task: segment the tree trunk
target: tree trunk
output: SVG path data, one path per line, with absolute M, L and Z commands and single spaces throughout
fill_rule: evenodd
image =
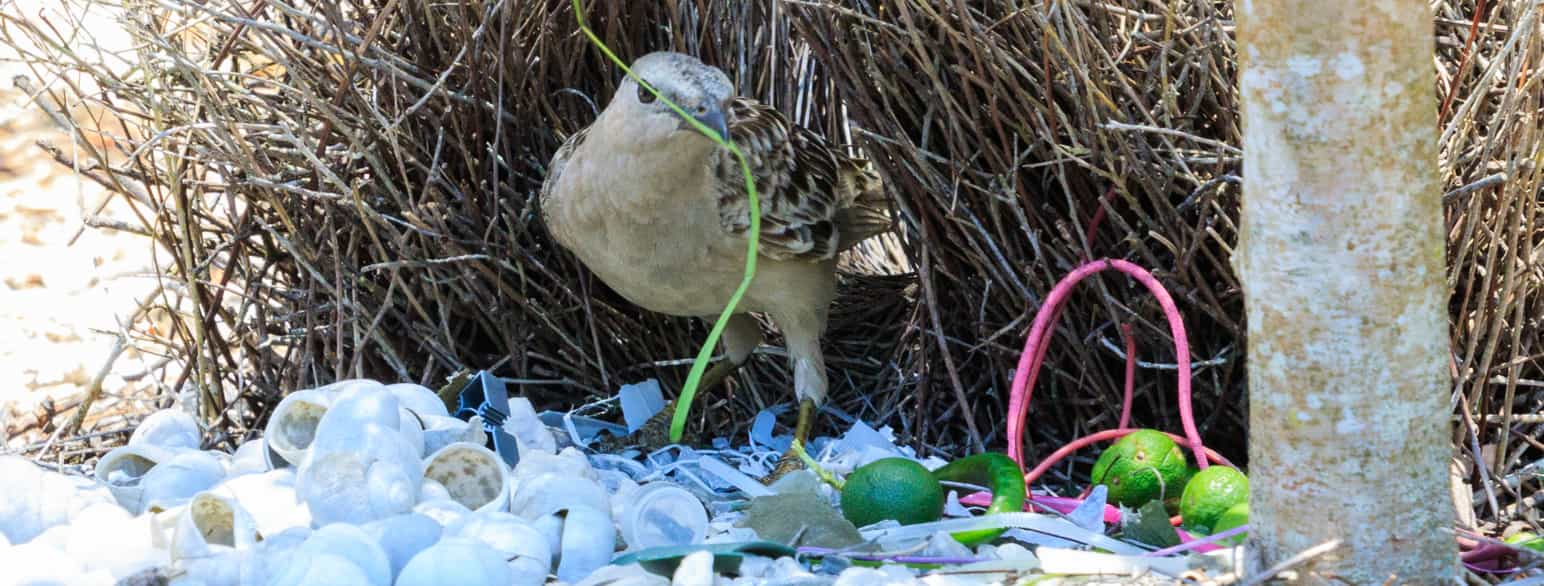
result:
M 1340 545 L 1293 568 L 1304 583 L 1322 583 L 1336 578 L 1358 584 L 1451 582 L 1458 577 L 1457 548 L 1450 528 L 1453 512 L 1447 487 L 1448 329 L 1435 109 L 1432 16 L 1424 0 L 1305 2 L 1297 0 L 1240 0 L 1236 1 L 1245 151 L 1242 222 L 1233 264 L 1242 279 L 1248 319 L 1250 406 L 1251 514 L 1247 567 L 1254 574 L 1332 539 Z

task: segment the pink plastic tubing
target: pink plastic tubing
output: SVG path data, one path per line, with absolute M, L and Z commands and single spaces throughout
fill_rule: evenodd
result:
M 1082 503 L 1084 499 L 1030 494 L 1027 499 L 1025 510 L 1041 509 L 1054 511 L 1064 514 L 1069 513 L 1074 510 Z M 963 505 L 986 507 L 990 505 L 992 496 L 990 492 L 982 491 L 959 497 L 959 502 Z M 1114 506 L 1106 504 L 1103 511 L 1103 522 L 1110 524 L 1118 524 L 1121 519 L 1121 511 Z
M 1134 392 L 1134 380 L 1136 360 L 1135 355 L 1135 342 L 1131 324 L 1121 324 L 1121 331 L 1125 341 L 1126 355 L 1126 361 L 1124 374 L 1125 378 L 1122 408 L 1117 428 L 1124 429 L 1129 426 Z
M 1104 259 L 1084 264 L 1062 279 L 1052 290 L 1035 319 L 1014 375 L 1008 409 L 1008 455 L 1023 468 L 1023 433 L 1033 386 L 1047 350 L 1051 325 L 1059 315 L 1061 308 L 1075 285 L 1089 275 L 1112 268 L 1128 275 L 1147 287 L 1159 303 L 1170 325 L 1176 351 L 1178 399 L 1181 421 L 1185 437 L 1173 436 L 1188 445 L 1195 455 L 1198 467 L 1207 468 L 1210 459 L 1223 461 L 1214 454 L 1208 454 L 1195 427 L 1191 405 L 1189 349 L 1181 317 L 1171 297 L 1149 272 L 1135 264 L 1120 259 Z M 1055 462 L 1077 448 L 1110 436 L 1103 434 L 1116 433 L 1124 435 L 1130 431 L 1117 429 L 1093 434 L 1060 449 L 1026 477 L 1027 484 Z

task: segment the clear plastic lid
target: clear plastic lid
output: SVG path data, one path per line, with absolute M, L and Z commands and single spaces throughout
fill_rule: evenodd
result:
M 709 521 L 705 508 L 697 497 L 685 489 L 668 482 L 653 482 L 640 487 L 628 495 L 620 521 L 623 537 L 632 551 L 651 547 L 698 543 L 705 539 Z

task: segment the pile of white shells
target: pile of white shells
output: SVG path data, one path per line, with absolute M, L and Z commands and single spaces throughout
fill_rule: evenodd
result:
M 512 470 L 486 444 L 481 420 L 452 418 L 433 391 L 418 385 L 351 380 L 289 394 L 274 411 L 262 438 L 245 443 L 233 454 L 199 449 L 201 432 L 193 417 L 172 408 L 145 418 L 128 443 L 101 457 L 91 478 L 55 473 L 16 456 L 0 456 L 0 584 L 113 584 L 153 576 L 165 577 L 171 584 L 242 585 L 320 584 L 385 586 L 580 583 L 622 579 L 620 583 L 668 583 L 670 579 L 615 567 L 595 573 L 632 544 L 623 543 L 616 522 L 636 482 L 604 476 L 575 448 L 556 449 L 547 429 L 521 430 L 522 439 L 547 432 L 546 441 L 521 442 L 521 460 Z

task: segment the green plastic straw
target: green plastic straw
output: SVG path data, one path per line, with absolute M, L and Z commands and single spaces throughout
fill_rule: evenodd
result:
M 695 358 L 684 387 L 678 400 L 671 424 L 670 437 L 671 442 L 680 442 L 685 422 L 707 364 L 728 321 L 754 278 L 758 253 L 760 218 L 759 200 L 752 173 L 745 156 L 737 146 L 688 114 L 681 108 L 633 73 L 593 32 L 586 24 L 580 0 L 572 0 L 572 5 L 579 28 L 599 50 L 638 83 L 652 93 L 697 130 L 734 154 L 740 163 L 748 194 L 750 211 L 750 226 L 744 275 L 738 287 L 710 331 L 709 336 Z

